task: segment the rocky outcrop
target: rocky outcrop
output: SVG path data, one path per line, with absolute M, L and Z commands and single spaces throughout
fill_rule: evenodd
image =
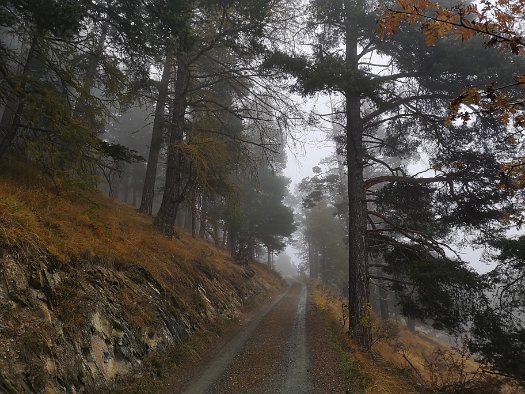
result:
M 64 265 L 44 251 L 18 247 L 4 247 L 0 246 L 0 392 L 14 393 L 35 392 L 65 392 L 72 393 L 95 390 L 108 385 L 116 379 L 140 368 L 145 357 L 155 351 L 178 345 L 194 333 L 218 319 L 235 317 L 247 299 L 279 284 L 275 276 L 272 283 L 261 281 L 256 271 L 265 269 L 256 265 L 241 267 L 224 261 L 227 269 L 219 270 L 216 265 L 202 261 L 195 261 L 187 265 L 186 272 L 181 270 L 153 275 L 140 265 L 87 257 Z

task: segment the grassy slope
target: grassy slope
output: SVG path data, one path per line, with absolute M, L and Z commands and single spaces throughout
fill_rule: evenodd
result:
M 179 237 L 171 240 L 164 237 L 153 229 L 150 217 L 140 214 L 131 206 L 105 197 L 98 193 L 76 192 L 57 192 L 57 188 L 43 176 L 39 177 L 34 171 L 15 161 L 2 161 L 0 165 L 0 239 L 6 246 L 31 245 L 43 248 L 63 264 L 74 264 L 77 259 L 95 258 L 109 262 L 116 261 L 141 266 L 151 273 L 156 280 L 163 285 L 172 286 L 174 282 L 193 284 L 200 274 L 195 272 L 194 267 L 196 263 L 208 265 L 235 278 L 241 275 L 241 271 L 233 261 L 227 252 L 216 248 L 207 242 L 195 239 L 181 231 Z M 275 286 L 275 276 L 260 265 L 254 265 L 257 275 L 268 283 L 269 287 Z M 183 287 L 181 296 L 186 295 Z
M 230 301 L 231 289 L 240 296 L 250 294 L 257 295 L 244 301 L 244 307 L 250 308 L 250 303 L 259 302 L 268 295 L 280 291 L 282 283 L 279 277 L 261 264 L 251 264 L 247 267 L 236 264 L 227 252 L 216 248 L 206 241 L 195 239 L 181 231 L 178 237 L 170 240 L 154 230 L 150 217 L 138 213 L 135 208 L 93 192 L 73 192 L 59 191 L 48 178 L 18 161 L 0 161 L 0 259 L 4 250 L 26 250 L 29 256 L 33 256 L 35 252 L 46 256 L 69 272 L 78 268 L 80 272 L 87 261 L 107 267 L 142 267 L 177 301 L 177 305 L 196 321 L 201 321 L 206 306 L 196 289 L 203 285 L 207 290 L 208 297 L 216 297 L 212 300 L 228 309 Z M 199 332 L 181 348 L 169 349 L 146 361 L 146 365 L 163 364 L 154 368 L 158 373 L 173 367 L 161 358 L 169 356 L 171 363 L 183 363 L 205 348 L 222 324 L 219 320 L 205 326 L 208 332 Z M 154 325 L 157 318 L 155 310 L 148 307 L 148 300 L 141 300 L 124 285 L 117 300 L 126 309 L 125 313 L 137 329 Z M 89 313 L 82 307 L 75 304 L 64 309 L 71 311 L 61 318 L 70 319 L 72 311 L 79 309 L 83 313 Z M 253 291 L 254 281 L 249 278 L 255 279 L 259 290 Z M 228 282 L 225 286 L 219 286 L 216 280 Z M 70 302 L 77 302 L 73 296 Z
M 352 391 L 369 394 L 382 393 L 394 394 L 411 393 L 455 393 L 460 392 L 482 394 L 496 394 L 525 393 L 515 382 L 499 379 L 488 373 L 482 373 L 477 363 L 466 355 L 460 355 L 457 349 L 421 333 L 412 333 L 401 324 L 391 322 L 391 336 L 374 343 L 372 356 L 363 353 L 350 339 L 346 333 L 348 329 L 348 320 L 342 325 L 341 304 L 343 300 L 319 284 L 314 282 L 310 286 L 314 302 L 332 321 L 335 340 L 333 345 L 339 353 L 341 371 Z M 373 328 L 375 338 L 382 335 L 378 321 L 374 317 Z
M 313 282 L 310 286 L 312 299 L 319 309 L 323 311 L 326 318 L 331 319 L 332 323 L 334 338 L 333 347 L 339 355 L 341 373 L 351 391 L 350 392 L 371 394 L 382 393 L 396 394 L 415 393 L 419 392 L 411 381 L 390 366 L 373 360 L 367 355 L 360 351 L 357 347 L 346 334 L 347 326 L 342 327 L 341 316 L 341 304 L 342 300 L 334 295 L 319 284 Z

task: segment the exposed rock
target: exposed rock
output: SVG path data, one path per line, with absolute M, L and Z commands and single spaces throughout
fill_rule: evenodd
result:
M 201 262 L 195 262 L 199 276 L 183 279 L 174 286 L 159 283 L 150 273 L 140 266 L 91 258 L 77 261 L 72 264 L 61 264 L 46 253 L 0 246 L 0 392 L 13 393 L 35 392 L 40 393 L 92 391 L 102 387 L 108 387 L 117 378 L 130 373 L 138 374 L 145 356 L 156 350 L 178 345 L 198 330 L 221 318 L 235 318 L 246 300 L 255 294 L 266 291 L 265 284 L 259 282 L 251 267 L 234 267 L 225 274 Z

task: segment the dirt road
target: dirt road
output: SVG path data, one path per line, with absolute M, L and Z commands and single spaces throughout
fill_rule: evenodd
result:
M 318 321 L 314 308 L 308 301 L 306 285 L 296 281 L 291 281 L 288 290 L 264 308 L 250 321 L 242 331 L 222 347 L 215 357 L 199 368 L 191 380 L 177 391 L 187 394 L 218 393 L 294 393 L 345 392 L 337 373 L 337 362 L 330 350 L 328 331 L 322 328 L 323 323 Z

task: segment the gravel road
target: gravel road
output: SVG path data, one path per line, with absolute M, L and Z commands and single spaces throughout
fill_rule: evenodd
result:
M 224 345 L 214 357 L 197 371 L 193 377 L 179 392 L 187 394 L 220 393 L 298 393 L 345 392 L 335 372 L 337 367 L 335 358 L 331 356 L 326 333 L 317 326 L 314 308 L 308 301 L 306 284 L 291 280 L 288 289 L 281 295 L 255 315 L 242 331 Z

